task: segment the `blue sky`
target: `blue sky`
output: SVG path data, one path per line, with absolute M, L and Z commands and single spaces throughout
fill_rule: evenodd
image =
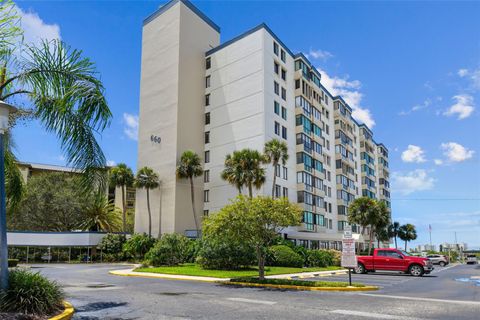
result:
M 480 101 L 480 2 L 390 2 L 256 1 L 192 1 L 222 29 L 221 38 L 225 41 L 265 21 L 291 50 L 304 52 L 322 73 L 322 81 L 334 93 L 343 95 L 355 111 L 357 119 L 370 125 L 378 142 L 383 142 L 390 150 L 393 217 L 402 223 L 411 222 L 417 226 L 419 237 L 413 244 L 428 243 L 428 224 L 432 225 L 433 243 L 453 242 L 455 231 L 459 242 L 466 242 L 471 246 L 480 247 L 480 115 L 478 106 Z M 38 37 L 62 39 L 95 61 L 105 86 L 108 100 L 114 116 L 111 127 L 101 135 L 101 144 L 110 163 L 124 162 L 135 168 L 137 151 L 135 137 L 138 111 L 142 20 L 165 2 L 157 1 L 19 1 L 27 41 L 38 41 Z M 14 128 L 19 160 L 64 165 L 64 159 L 55 138 L 48 134 L 35 122 Z

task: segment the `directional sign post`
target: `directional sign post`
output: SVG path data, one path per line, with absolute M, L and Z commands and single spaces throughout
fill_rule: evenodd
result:
M 351 270 L 357 267 L 357 258 L 355 252 L 355 240 L 353 239 L 351 226 L 345 226 L 342 242 L 342 251 L 341 266 L 347 268 L 349 272 L 349 285 L 352 286 L 351 277 Z

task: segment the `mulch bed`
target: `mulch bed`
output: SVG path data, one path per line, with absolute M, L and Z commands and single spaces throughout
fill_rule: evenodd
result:
M 47 317 L 41 317 L 16 313 L 0 313 L 0 320 L 44 320 L 49 318 Z

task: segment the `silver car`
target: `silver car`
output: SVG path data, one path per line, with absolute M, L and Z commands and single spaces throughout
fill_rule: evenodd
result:
M 472 254 L 470 254 L 466 256 L 466 263 L 469 264 L 477 264 L 478 262 L 476 255 Z
M 449 259 L 447 256 L 436 254 L 430 254 L 432 255 L 427 255 L 427 257 L 433 264 L 437 264 L 443 267 L 449 264 Z

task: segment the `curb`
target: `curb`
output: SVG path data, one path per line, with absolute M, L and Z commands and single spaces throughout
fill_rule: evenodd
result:
M 316 277 L 325 277 L 337 275 L 344 275 L 348 273 L 348 271 L 337 271 L 327 272 L 323 271 L 325 272 L 313 273 L 306 275 L 293 276 L 289 277 L 285 277 L 285 279 L 291 280 L 298 279 L 304 279 Z
M 221 284 L 226 285 L 248 287 L 273 288 L 274 289 L 286 289 L 302 291 L 374 291 L 379 289 L 375 286 L 355 287 L 310 287 L 306 286 L 284 285 L 262 284 L 255 283 L 235 282 L 221 282 Z
M 74 308 L 69 302 L 65 301 L 63 303 L 65 309 L 64 310 L 61 314 L 55 316 L 48 319 L 49 320 L 70 320 L 73 316 L 75 310 L 74 309 Z
M 129 277 L 152 278 L 156 279 L 173 280 L 189 281 L 204 282 L 216 283 L 217 282 L 227 281 L 231 280 L 228 278 L 222 279 L 218 278 L 212 279 L 208 279 L 208 277 L 203 277 L 206 279 L 199 279 L 202 277 L 190 278 L 178 277 L 178 275 L 162 274 L 150 274 L 146 273 L 144 274 L 139 272 L 137 273 L 133 273 L 133 271 L 129 273 L 125 273 L 116 271 L 109 271 L 108 273 L 112 275 L 119 276 Z M 190 276 L 185 276 L 188 277 Z

